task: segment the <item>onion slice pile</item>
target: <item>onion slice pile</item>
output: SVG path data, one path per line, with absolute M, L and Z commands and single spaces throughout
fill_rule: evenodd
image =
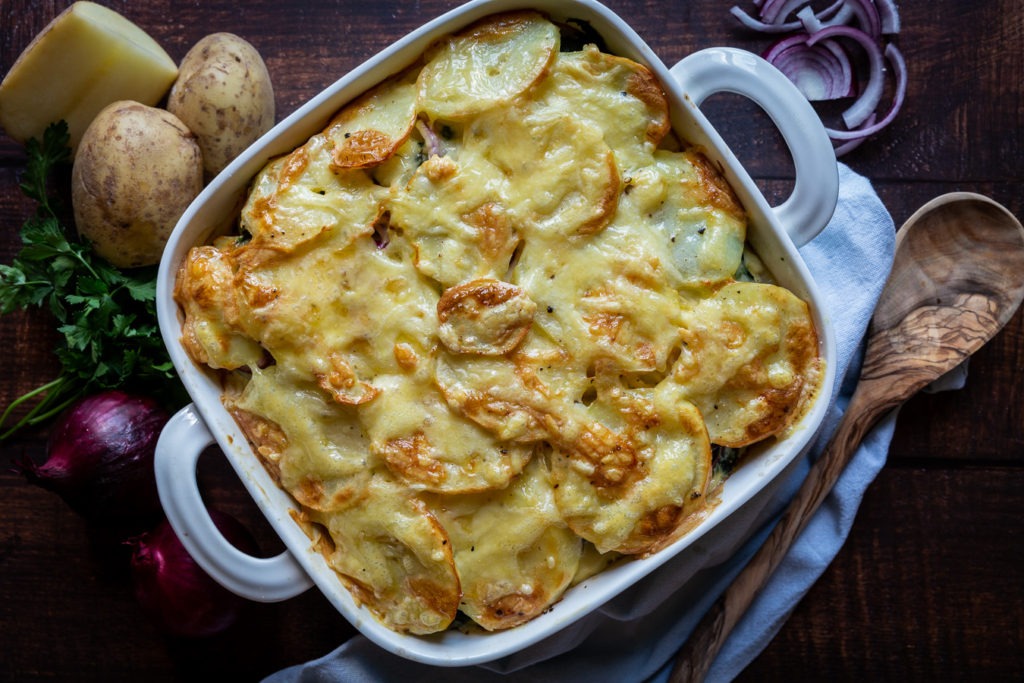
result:
M 838 0 L 816 11 L 808 0 L 753 0 L 757 11 L 755 16 L 735 5 L 730 13 L 746 28 L 765 34 L 785 34 L 763 53 L 764 58 L 789 78 L 810 102 L 819 102 L 852 99 L 852 103 L 842 113 L 843 129 L 827 127 L 826 131 L 834 144 L 837 156 L 842 156 L 891 123 L 903 105 L 907 86 L 907 68 L 902 54 L 892 40 L 901 28 L 895 0 Z M 895 83 L 891 102 L 884 114 L 879 111 L 885 91 L 887 72 L 891 68 Z

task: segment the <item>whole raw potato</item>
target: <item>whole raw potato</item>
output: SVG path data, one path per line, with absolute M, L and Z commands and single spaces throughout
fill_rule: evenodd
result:
M 222 32 L 206 36 L 191 48 L 179 65 L 179 75 L 169 94 L 167 109 L 182 120 L 196 136 L 203 154 L 204 168 L 209 178 L 215 175 L 254 141 L 273 126 L 275 119 L 274 95 L 269 73 L 261 56 L 251 44 L 236 35 Z
M 203 187 L 202 156 L 194 136 L 178 118 L 166 111 L 131 101 L 117 101 L 103 109 L 84 132 L 72 169 L 72 205 L 78 233 L 92 243 L 96 252 L 115 266 L 129 268 L 155 264 L 159 261 L 166 242 L 178 219 Z

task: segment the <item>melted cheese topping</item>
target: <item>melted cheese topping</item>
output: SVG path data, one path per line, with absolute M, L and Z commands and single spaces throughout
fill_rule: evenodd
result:
M 184 317 L 182 344 L 196 361 L 227 374 L 225 402 L 276 481 L 294 497 L 317 546 L 358 600 L 390 628 L 422 635 L 447 628 L 459 609 L 486 630 L 514 627 L 548 610 L 571 585 L 623 555 L 655 552 L 690 527 L 707 510 L 713 444 L 740 446 L 787 432 L 816 392 L 820 372 L 815 331 L 806 304 L 779 286 L 737 279 L 764 270 L 745 248 L 746 216 L 729 187 L 703 155 L 670 136 L 667 99 L 649 69 L 590 46 L 579 52 L 560 52 L 557 27 L 535 12 L 491 16 L 429 49 L 420 62 L 354 100 L 298 149 L 269 163 L 255 178 L 239 219 L 239 235 L 194 248 L 180 267 L 175 293 Z
M 552 482 L 543 458 L 534 458 L 524 472 L 508 487 L 470 496 L 446 497 L 430 501 L 452 541 L 456 566 L 463 578 L 461 611 L 488 630 L 507 628 L 527 621 L 543 611 L 564 591 L 576 574 L 583 548 L 580 538 L 567 527 L 554 500 Z

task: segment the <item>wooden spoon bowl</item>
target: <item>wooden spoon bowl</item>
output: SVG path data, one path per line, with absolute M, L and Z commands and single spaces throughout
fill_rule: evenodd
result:
M 836 431 L 782 517 L 761 548 L 705 616 L 679 652 L 670 681 L 702 681 L 722 645 L 834 485 L 869 429 L 885 414 L 958 365 L 991 339 L 1015 313 L 1024 297 L 1024 227 L 1008 210 L 985 196 L 970 193 L 948 193 L 929 202 L 908 219 L 897 233 L 894 263 L 869 327 L 859 382 Z
M 861 382 L 899 378 L 903 390 L 897 398 L 901 402 L 975 352 L 1013 316 L 1024 294 L 1024 226 L 1003 207 L 985 196 L 960 192 L 943 195 L 927 203 L 910 217 L 897 234 L 895 261 L 868 330 L 868 350 L 861 373 Z M 912 358 L 917 368 L 916 373 L 908 361 Z

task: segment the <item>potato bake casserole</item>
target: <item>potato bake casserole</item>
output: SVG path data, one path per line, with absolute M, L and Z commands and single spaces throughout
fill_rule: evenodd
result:
M 358 602 L 394 631 L 428 635 L 454 625 L 495 630 L 515 627 L 551 608 L 568 587 L 624 556 L 647 556 L 687 532 L 714 503 L 714 457 L 785 435 L 818 391 L 821 373 L 817 335 L 806 302 L 776 284 L 746 243 L 746 214 L 725 180 L 703 154 L 672 133 L 666 96 L 651 71 L 636 62 L 606 53 L 582 27 L 557 24 L 536 12 L 493 15 L 434 44 L 419 61 L 353 100 L 302 146 L 269 162 L 252 182 L 234 232 L 191 249 L 177 276 L 175 298 L 183 313 L 183 344 L 194 361 L 222 375 L 224 402 L 274 479 L 299 505 L 298 521 Z

